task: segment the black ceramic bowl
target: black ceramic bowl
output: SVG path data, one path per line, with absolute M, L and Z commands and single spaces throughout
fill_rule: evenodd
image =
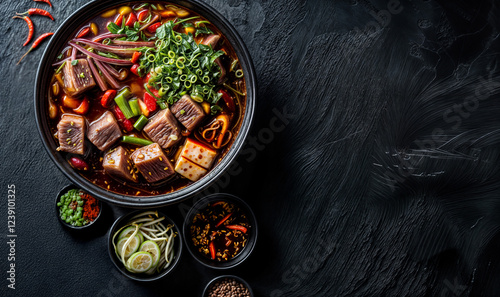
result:
M 253 250 L 257 241 L 258 231 L 257 222 L 254 214 L 250 207 L 241 199 L 233 195 L 222 193 L 218 193 L 207 196 L 198 201 L 189 211 L 183 223 L 183 229 L 184 239 L 189 252 L 198 262 L 208 267 L 216 269 L 227 269 L 232 268 L 240 264 L 249 257 Z M 200 254 L 200 252 L 196 250 L 190 236 L 190 229 L 191 223 L 195 215 L 206 207 L 210 202 L 223 201 L 232 203 L 239 207 L 247 216 L 251 227 L 249 230 L 249 237 L 246 246 L 235 257 L 224 262 L 218 262 L 207 258 Z
M 91 222 L 83 226 L 74 226 L 67 223 L 60 217 L 59 208 L 60 207 L 56 205 L 60 200 L 61 196 L 68 192 L 69 190 L 74 189 L 80 189 L 80 188 L 74 185 L 68 185 L 61 190 L 56 197 L 55 206 L 56 215 L 60 223 L 67 228 L 71 230 L 78 231 L 88 231 L 94 229 L 96 225 L 98 225 L 99 220 L 102 214 L 103 206 L 102 202 L 100 201 L 98 202 L 99 206 L 99 213 L 97 217 Z
M 216 283 L 217 281 L 225 279 L 236 280 L 236 281 L 241 283 L 248 288 L 251 297 L 255 296 L 254 295 L 253 292 L 251 288 L 247 282 L 241 278 L 237 276 L 231 275 L 221 275 L 223 276 L 219 276 L 213 279 L 206 285 L 202 295 L 202 297 L 208 297 L 209 295 L 209 290 L 211 285 Z
M 234 142 L 222 160 L 207 174 L 198 181 L 186 187 L 168 194 L 153 196 L 138 197 L 114 193 L 93 184 L 75 171 L 66 160 L 64 155 L 55 151 L 58 146 L 50 130 L 48 123 L 48 91 L 53 69 L 51 65 L 72 34 L 89 20 L 91 16 L 96 15 L 111 7 L 124 3 L 131 2 L 128 0 L 95 0 L 83 6 L 66 19 L 52 37 L 44 52 L 38 68 L 34 93 L 35 114 L 38 128 L 41 138 L 50 157 L 61 171 L 73 182 L 93 195 L 107 202 L 127 207 L 142 208 L 166 205 L 180 201 L 203 190 L 219 177 L 230 165 L 242 147 L 249 130 L 253 117 L 256 93 L 256 80 L 254 67 L 249 53 L 242 39 L 232 25 L 217 11 L 203 2 L 196 0 L 172 0 L 167 2 L 183 6 L 203 16 L 215 25 L 225 36 L 231 44 L 239 58 L 240 64 L 245 74 L 247 97 L 246 107 L 240 130 Z
M 115 252 L 113 244 L 113 235 L 134 216 L 144 211 L 134 211 L 120 217 L 115 221 L 110 230 L 108 236 L 108 253 L 113 263 L 120 272 L 128 278 L 133 280 L 146 282 L 159 280 L 172 272 L 176 267 L 181 257 L 183 248 L 183 241 L 182 241 L 178 226 L 167 216 L 164 213 L 158 212 L 159 216 L 165 216 L 165 220 L 161 221 L 164 225 L 171 224 L 174 226 L 174 232 L 178 233 L 174 238 L 174 249 L 175 251 L 173 263 L 168 268 L 163 270 L 162 272 L 151 275 L 133 273 L 127 270 L 122 262 L 118 258 Z

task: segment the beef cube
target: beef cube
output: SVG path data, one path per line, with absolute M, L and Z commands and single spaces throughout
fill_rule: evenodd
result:
M 188 95 L 184 95 L 176 103 L 171 106 L 171 111 L 174 115 L 182 124 L 185 127 L 190 131 L 193 131 L 200 122 L 204 119 L 205 115 L 203 108 Z
M 213 50 L 217 46 L 218 42 L 220 39 L 220 35 L 212 34 L 207 36 L 206 36 L 201 43 L 205 45 L 210 46 Z
M 162 148 L 166 149 L 174 145 L 181 140 L 181 130 L 174 116 L 167 107 L 166 109 L 159 111 L 154 117 L 150 119 L 148 123 L 143 129 L 147 136 L 155 142 L 159 144 Z
M 205 169 L 209 169 L 212 165 L 216 158 L 217 152 L 213 150 L 198 142 L 188 138 L 185 143 L 181 151 L 181 156 L 198 165 L 205 168 Z
M 153 183 L 158 181 L 163 180 L 169 177 L 175 173 L 173 166 L 165 155 L 162 149 L 159 144 L 153 142 L 153 144 L 137 149 L 132 155 L 131 157 L 135 165 L 148 182 Z
M 91 123 L 88 130 L 87 135 L 88 138 L 99 150 L 104 151 L 110 148 L 122 135 L 121 130 L 114 116 L 110 111 L 106 111 L 99 119 Z
M 85 152 L 85 143 L 84 139 L 86 130 L 86 121 L 84 117 L 79 115 L 69 114 L 63 114 L 58 124 L 57 123 L 59 144 L 58 150 L 70 153 L 83 155 Z
M 196 164 L 181 156 L 180 156 L 177 161 L 175 167 L 175 171 L 181 175 L 185 177 L 194 182 L 198 180 L 200 178 L 207 173 L 207 170 L 200 166 Z
M 128 151 L 121 146 L 119 146 L 106 153 L 103 160 L 103 167 L 106 172 L 111 175 L 115 176 L 124 180 L 133 182 L 137 182 L 137 175 L 134 171 L 134 167 L 130 159 L 130 155 Z
M 74 66 L 73 63 L 67 62 L 63 68 L 64 87 L 66 92 L 69 96 L 77 96 L 90 89 L 94 87 L 96 84 L 92 75 L 92 73 L 87 60 L 85 59 L 76 59 L 77 62 Z

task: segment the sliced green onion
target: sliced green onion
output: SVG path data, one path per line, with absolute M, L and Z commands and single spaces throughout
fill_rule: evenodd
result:
M 177 67 L 177 68 L 182 69 L 186 68 L 185 67 L 184 63 L 182 62 L 180 58 L 178 59 L 177 59 L 176 63 L 175 63 Z
M 194 68 L 198 68 L 200 64 L 199 60 L 195 59 L 193 59 L 190 63 L 190 65 Z
M 134 116 L 134 114 L 130 108 L 128 101 L 127 100 L 129 96 L 130 98 L 131 93 L 129 89 L 130 88 L 124 88 L 114 99 L 114 100 L 124 115 L 126 119 L 128 119 Z
M 133 100 L 129 100 L 129 103 L 128 101 L 131 110 L 135 117 L 136 116 L 141 115 L 141 110 L 137 99 L 131 99 Z
M 238 78 L 244 77 L 242 76 L 244 75 L 242 70 L 240 69 L 239 69 L 235 72 L 235 76 Z
M 136 130 L 141 131 L 143 128 L 147 123 L 148 122 L 148 118 L 143 115 L 141 115 L 138 119 L 133 126 Z
M 61 65 L 56 71 L 55 73 L 58 74 L 62 69 L 65 65 L 67 61 L 64 61 Z
M 123 136 L 122 138 L 122 142 L 130 144 L 133 144 L 142 146 L 146 146 L 152 144 L 153 144 L 153 142 L 149 140 L 132 136 Z
M 159 96 L 162 96 L 166 94 L 166 92 L 164 88 L 162 87 L 160 87 L 160 89 L 158 91 Z
M 198 94 L 192 94 L 190 95 L 193 100 L 200 103 L 203 102 L 203 97 Z
M 162 110 L 166 109 L 167 107 L 168 109 L 168 106 L 166 102 L 162 101 L 157 101 L 157 103 Z

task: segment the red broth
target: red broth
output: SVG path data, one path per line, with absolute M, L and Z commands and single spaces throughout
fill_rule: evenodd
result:
M 223 159 L 238 134 L 245 110 L 246 94 L 245 80 L 235 52 L 231 45 L 219 30 L 204 18 L 186 8 L 166 3 L 153 2 L 139 9 L 144 2 L 131 2 L 127 5 L 117 6 L 94 17 L 80 27 L 68 41 L 74 40 L 86 27 L 92 26 L 88 34 L 80 38 L 91 40 L 103 34 L 109 33 L 108 24 L 117 20 L 120 12 L 124 13 L 126 22 L 130 17 L 131 12 L 136 16 L 145 9 L 152 16 L 139 24 L 143 27 L 157 14 L 159 23 L 186 21 L 176 25 L 173 30 L 182 34 L 192 33 L 195 43 L 202 43 L 212 35 L 219 35 L 220 39 L 213 50 L 224 52 L 218 59 L 227 74 L 223 83 L 216 82 L 213 92 L 225 92 L 216 103 L 205 98 L 202 103 L 197 102 L 205 111 L 205 118 L 190 132 L 179 122 L 182 131 L 182 140 L 173 146 L 162 150 L 174 167 L 186 140 L 190 140 L 208 149 L 214 150 L 217 154 L 213 163 L 207 170 L 206 174 Z M 141 146 L 125 143 L 118 139 L 109 150 L 101 151 L 85 137 L 86 149 L 82 156 L 64 150 L 57 153 L 64 154 L 69 163 L 72 157 L 77 157 L 89 165 L 87 170 L 77 170 L 79 174 L 91 182 L 110 191 L 126 195 L 145 196 L 164 194 L 178 190 L 195 182 L 182 175 L 177 171 L 171 176 L 155 183 L 149 183 L 131 161 L 132 170 L 137 174 L 137 182 L 128 181 L 105 171 L 102 163 L 104 154 L 120 145 L 131 154 Z M 55 65 L 49 95 L 49 110 L 50 120 L 49 125 L 54 136 L 54 140 L 59 143 L 57 126 L 63 114 L 76 114 L 75 108 L 64 103 L 63 96 L 69 96 L 79 105 L 86 97 L 90 104 L 87 112 L 83 114 L 88 125 L 98 119 L 107 111 L 113 112 L 115 108 L 114 101 L 111 107 L 106 108 L 101 105 L 101 98 L 104 92 L 97 83 L 94 87 L 76 96 L 70 96 L 63 77 L 66 72 L 62 71 L 56 74 L 59 65 Z M 127 71 L 129 75 L 123 80 L 116 79 L 121 88 L 113 88 L 119 93 L 125 86 L 130 89 L 133 98 L 143 99 L 145 91 L 144 84 L 148 83 L 146 73 L 139 77 L 131 72 L 131 66 L 118 66 L 109 64 L 117 71 Z M 123 135 L 133 136 L 144 139 L 151 140 L 145 132 L 136 130 L 125 132 L 123 123 L 118 121 Z M 66 63 L 70 63 L 72 50 L 67 43 L 54 63 L 70 58 Z M 137 33 L 138 41 L 146 41 L 142 38 L 154 38 L 150 41 L 157 41 L 156 34 L 147 32 L 148 29 L 144 29 L 145 34 Z M 218 119 L 228 119 L 227 132 L 222 136 L 223 122 Z M 161 109 L 158 103 L 155 111 L 146 116 L 149 120 Z M 222 71 L 217 64 L 211 64 L 217 73 Z M 180 98 L 176 98 L 168 104 L 168 109 Z M 112 38 L 111 42 L 105 39 L 104 43 L 110 42 L 113 46 L 117 38 Z M 79 43 L 85 50 L 93 46 Z M 77 52 L 77 57 L 87 58 L 82 52 Z M 129 56 L 118 56 L 123 60 L 132 58 Z M 137 120 L 139 115 L 129 119 L 133 122 Z M 108 89 L 112 89 L 110 83 L 106 83 Z M 184 91 L 189 95 L 189 90 L 184 87 Z M 166 100 L 164 95 L 159 99 Z M 157 85 L 150 88 L 156 90 Z M 93 33 L 98 29 L 97 36 Z M 221 136 L 223 141 L 218 141 Z M 175 96 L 179 97 L 181 92 Z M 213 109 L 216 113 L 212 114 Z

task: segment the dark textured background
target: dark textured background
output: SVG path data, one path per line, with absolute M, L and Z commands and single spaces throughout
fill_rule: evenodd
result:
M 247 44 L 256 66 L 259 86 L 254 126 L 249 139 L 234 168 L 206 192 L 228 192 L 242 197 L 253 207 L 259 222 L 260 232 L 256 250 L 247 262 L 226 273 L 239 275 L 248 281 L 259 296 L 500 296 L 500 181 L 499 177 L 500 129 L 499 25 L 500 11 L 498 1 L 402 1 L 398 7 L 392 0 L 311 1 L 286 0 L 272 1 L 210 0 L 234 25 Z M 102 231 L 85 238 L 67 232 L 58 222 L 53 209 L 54 196 L 68 181 L 49 160 L 36 130 L 32 100 L 35 73 L 43 48 L 33 52 L 19 66 L 15 65 L 24 50 L 21 46 L 26 36 L 26 23 L 8 17 L 33 6 L 48 8 L 44 5 L 23 1 L 1 1 L 0 9 L 4 14 L 0 39 L 0 113 L 1 165 L 0 226 L 2 241 L 6 241 L 7 184 L 15 184 L 17 199 L 16 292 L 7 289 L 7 244 L 0 244 L 0 296 L 197 296 L 211 278 L 224 273 L 199 266 L 185 250 L 178 271 L 158 283 L 146 284 L 129 281 L 120 275 L 109 259 L 106 246 L 106 232 L 113 219 L 128 210 L 110 206 Z M 57 26 L 85 1 L 53 1 L 56 22 L 35 16 L 36 36 Z M 179 224 L 185 211 L 193 202 L 189 201 L 162 209 Z

